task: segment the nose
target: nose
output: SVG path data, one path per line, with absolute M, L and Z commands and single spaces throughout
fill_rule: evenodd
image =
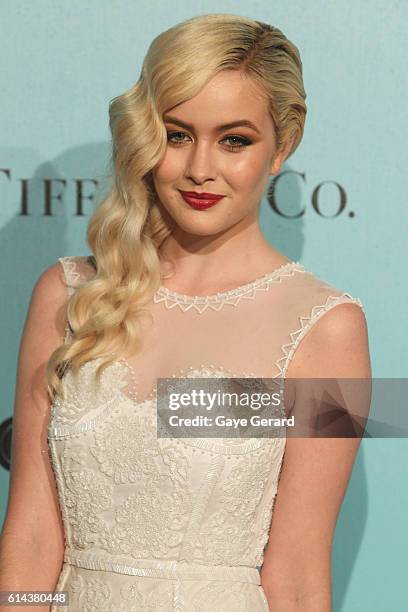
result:
M 196 184 L 201 184 L 208 180 L 214 180 L 215 176 L 214 160 L 210 148 L 210 143 L 202 142 L 191 148 L 186 166 L 185 175 L 187 179 L 192 179 Z

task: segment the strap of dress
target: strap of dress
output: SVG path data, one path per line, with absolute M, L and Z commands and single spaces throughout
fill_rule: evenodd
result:
M 92 269 L 97 272 L 96 259 L 91 255 L 89 256 L 69 256 L 57 258 L 62 267 L 64 276 L 65 283 L 67 290 L 68 299 L 74 294 L 76 290 L 82 283 L 86 281 L 89 276 L 89 270 Z M 72 335 L 72 330 L 67 321 L 66 332 L 64 342 L 66 342 Z
M 315 305 L 311 310 L 309 316 L 303 316 L 299 317 L 300 327 L 290 333 L 291 342 L 288 343 L 281 347 L 283 354 L 281 358 L 277 360 L 276 364 L 279 370 L 279 376 L 285 378 L 289 366 L 300 343 L 310 330 L 328 311 L 337 306 L 344 303 L 352 303 L 358 306 L 365 312 L 363 304 L 359 298 L 353 296 L 348 292 L 344 292 L 339 295 L 329 295 L 324 303 Z
M 65 257 L 57 258 L 62 267 L 64 275 L 65 282 L 67 290 L 68 299 L 72 296 L 81 279 L 81 276 L 77 269 L 76 257 L 67 256 Z M 72 330 L 67 319 L 65 330 L 64 343 L 68 342 L 72 336 Z
M 65 282 L 67 287 L 67 291 L 69 298 L 73 294 L 80 281 L 81 276 L 78 270 L 77 271 L 76 257 L 66 256 L 68 257 L 62 257 L 58 259 L 62 266 L 64 274 Z

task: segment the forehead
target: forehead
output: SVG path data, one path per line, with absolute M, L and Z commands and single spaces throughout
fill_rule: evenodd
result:
M 268 103 L 265 95 L 257 84 L 248 76 L 239 71 L 231 70 L 223 70 L 213 77 L 200 91 L 196 96 L 170 109 L 171 115 L 181 119 L 190 120 L 197 126 L 227 123 L 237 119 L 245 118 L 251 120 L 260 125 L 264 124 L 269 118 Z

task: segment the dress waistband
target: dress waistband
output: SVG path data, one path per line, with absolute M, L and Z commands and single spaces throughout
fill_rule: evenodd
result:
M 92 553 L 85 551 L 81 551 L 65 548 L 64 562 L 86 569 L 112 572 L 143 577 L 175 579 L 182 580 L 196 580 L 217 581 L 222 580 L 238 582 L 249 582 L 257 585 L 261 585 L 260 574 L 257 568 L 246 566 L 206 565 L 186 561 L 147 559 L 138 559 L 120 558 L 111 556 L 105 557 L 100 553 Z

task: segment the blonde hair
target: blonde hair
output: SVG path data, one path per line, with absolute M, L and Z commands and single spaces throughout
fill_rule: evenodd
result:
M 238 15 L 214 13 L 190 18 L 163 32 L 153 40 L 144 59 L 139 80 L 127 91 L 110 101 L 109 112 L 112 140 L 112 163 L 113 185 L 90 218 L 86 237 L 96 263 L 96 274 L 77 289 L 68 302 L 67 317 L 73 335 L 51 355 L 46 367 L 46 381 L 50 394 L 64 395 L 60 379 L 67 366 L 76 371 L 83 364 L 98 357 L 102 358 L 96 373 L 98 381 L 103 370 L 115 361 L 115 355 L 127 356 L 140 350 L 142 341 L 140 321 L 144 308 L 160 285 L 160 247 L 172 231 L 173 222 L 158 199 L 152 179 L 152 170 L 166 152 L 167 135 L 162 116 L 165 111 L 195 96 L 212 77 L 222 70 L 238 70 L 250 77 L 263 89 L 269 102 L 269 110 L 274 123 L 278 148 L 291 143 L 287 157 L 295 151 L 302 139 L 306 112 L 301 60 L 297 48 L 278 28 Z

